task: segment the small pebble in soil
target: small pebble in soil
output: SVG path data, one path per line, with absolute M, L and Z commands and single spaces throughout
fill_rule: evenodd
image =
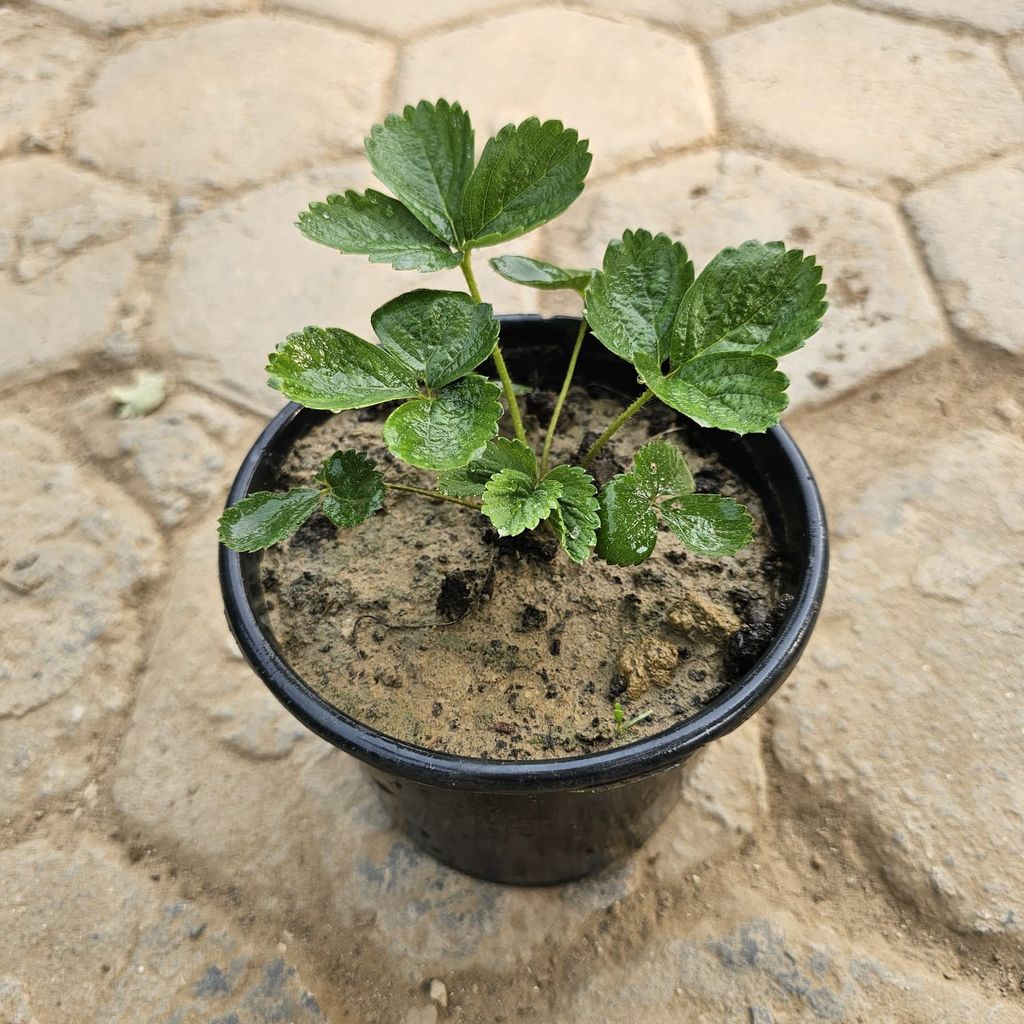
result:
M 561 653 L 561 642 L 560 638 L 556 637 L 551 639 L 549 646 L 549 651 L 552 656 L 559 656 Z

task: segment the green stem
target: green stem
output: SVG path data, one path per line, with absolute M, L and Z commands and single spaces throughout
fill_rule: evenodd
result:
M 509 374 L 499 344 L 496 343 L 491 355 L 496 367 L 502 386 L 516 436 L 522 443 L 527 444 L 527 440 L 517 400 Z M 470 293 L 475 302 L 481 304 L 482 300 L 472 267 L 470 251 L 465 249 L 461 266 Z
M 581 465 L 585 468 L 589 466 L 597 454 L 617 431 L 627 421 L 653 398 L 654 394 L 650 389 L 646 390 L 620 414 L 593 443 L 581 461 Z
M 411 493 L 432 499 L 456 504 L 479 511 L 481 506 L 474 502 L 460 498 L 443 494 L 439 492 L 413 486 L 385 481 L 384 486 L 389 489 Z
M 580 327 L 568 365 L 563 384 L 555 405 L 545 438 L 540 467 L 540 476 L 546 474 L 551 449 L 558 421 L 573 378 L 577 362 L 588 327 L 586 319 L 581 319 Z

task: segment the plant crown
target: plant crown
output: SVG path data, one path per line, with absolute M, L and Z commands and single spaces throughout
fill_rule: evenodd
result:
M 389 489 L 476 508 L 503 537 L 547 526 L 571 560 L 583 563 L 592 553 L 614 565 L 634 565 L 651 556 L 661 524 L 699 555 L 717 557 L 733 553 L 751 540 L 752 520 L 744 507 L 729 497 L 698 492 L 681 450 L 667 440 L 652 440 L 636 451 L 631 470 L 613 477 L 600 491 L 587 468 L 610 437 L 646 403 L 655 398 L 701 425 L 744 434 L 769 429 L 786 407 L 788 380 L 776 365 L 816 331 L 827 305 L 816 259 L 781 243 L 749 241 L 723 250 L 697 275 L 682 243 L 642 229 L 628 230 L 607 245 L 601 269 L 566 269 L 527 256 L 505 255 L 489 261 L 499 276 L 526 287 L 575 291 L 583 298 L 584 316 L 540 454 L 529 447 L 518 405 L 518 393 L 505 366 L 492 307 L 481 300 L 471 261 L 472 251 L 521 236 L 561 214 L 581 193 L 591 161 L 587 141 L 558 121 L 533 118 L 500 129 L 475 161 L 474 134 L 467 111 L 442 99 L 411 106 L 372 128 L 364 148 L 375 175 L 394 195 L 371 190 L 329 196 L 299 215 L 297 226 L 307 238 L 340 251 L 421 273 L 461 267 L 468 292 L 416 289 L 391 300 L 371 315 L 376 344 L 340 328 L 308 327 L 291 335 L 268 358 L 269 385 L 305 407 L 336 412 L 399 401 L 383 426 L 383 443 L 410 467 L 438 472 L 436 491 L 385 478 L 369 457 L 354 450 L 334 452 L 308 487 L 251 494 L 226 510 L 220 521 L 220 540 L 240 552 L 261 549 L 288 538 L 317 510 L 338 526 L 356 527 L 382 507 Z M 634 367 L 643 391 L 604 431 L 577 464 L 548 465 L 559 418 L 587 332 Z M 478 371 L 489 357 L 497 370 L 498 383 Z M 499 420 L 508 411 L 512 436 L 499 436 Z

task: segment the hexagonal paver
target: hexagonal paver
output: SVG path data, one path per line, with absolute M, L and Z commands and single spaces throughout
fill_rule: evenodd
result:
M 771 898 L 762 916 L 746 917 L 765 897 L 756 893 L 741 893 L 736 901 L 744 906 L 739 920 L 722 921 L 718 913 L 706 922 L 701 934 L 667 939 L 663 928 L 654 940 L 630 952 L 625 962 L 609 962 L 585 982 L 558 1019 L 561 1024 L 637 1024 L 724 1024 L 853 1024 L 857 1022 L 932 1024 L 1015 1024 L 1018 1018 L 1012 993 L 1006 999 L 977 993 L 970 985 L 898 955 L 875 936 L 854 945 L 819 912 L 803 917 Z
M 989 46 L 964 38 L 954 38 L 942 31 L 860 11 L 827 6 L 744 31 L 712 44 L 728 118 L 740 133 L 758 145 L 782 147 L 818 158 L 840 181 L 871 183 L 894 179 L 915 182 L 1024 140 L 1024 110 L 1019 93 Z
M 19 147 L 26 150 L 55 148 L 63 142 L 65 126 L 62 119 L 69 111 L 76 86 L 90 72 L 92 57 L 89 41 L 37 14 L 0 7 L 0 98 L 0 154 Z
M 1024 789 L 1020 765 L 1024 731 L 1024 610 L 1018 598 L 1024 586 L 1024 443 L 1012 433 L 973 429 L 950 437 L 927 437 L 923 453 L 893 459 L 877 446 L 883 430 L 866 456 L 879 470 L 867 486 L 834 509 L 830 594 L 810 650 L 792 683 L 781 691 L 776 707 L 773 745 L 781 766 L 817 797 L 842 805 L 855 835 L 892 886 L 912 900 L 923 914 L 960 931 L 1021 934 L 1024 929 L 1024 859 L 1021 855 Z M 842 449 L 830 448 L 836 466 L 859 456 L 865 442 L 857 435 Z
M 941 287 L 943 299 L 957 326 L 975 339 L 986 341 L 1013 352 L 1024 353 L 1024 294 L 1019 280 L 1024 257 L 1024 157 L 1016 156 L 955 176 L 914 194 L 905 204 L 925 251 L 926 258 Z
M 152 256 L 164 237 L 167 218 L 165 208 L 128 188 L 68 166 L 49 156 L 12 160 L 0 165 L 0 193 L 4 197 L 0 221 L 0 378 L 40 375 L 55 364 L 67 369 L 88 353 L 104 348 L 120 326 L 129 330 L 133 322 L 133 306 L 144 300 L 136 290 L 135 279 L 138 259 Z
M 682 3 L 677 0 L 580 0 L 579 6 L 610 16 L 626 16 L 640 18 L 659 24 L 709 37 L 721 34 L 740 25 L 746 20 L 791 6 L 786 0 L 717 0 L 703 3 L 695 2 Z
M 274 6 L 335 19 L 346 25 L 356 26 L 387 37 L 403 38 L 455 23 L 480 20 L 495 12 L 517 6 L 517 0 L 432 0 L 428 3 L 410 3 L 406 0 L 377 0 L 355 3 L 350 0 L 273 0 Z
M 303 175 L 256 191 L 240 199 L 210 209 L 187 224 L 174 243 L 164 290 L 154 306 L 154 329 L 159 339 L 175 348 L 184 359 L 187 373 L 199 383 L 265 411 L 278 407 L 283 398 L 266 387 L 265 356 L 289 333 L 309 324 L 343 327 L 371 339 L 370 312 L 396 295 L 415 288 L 466 290 L 460 270 L 429 274 L 396 271 L 386 264 L 370 264 L 363 256 L 343 256 L 303 238 L 293 225 L 297 214 L 312 200 L 349 188 L 364 188 L 373 182 L 365 160 L 360 159 L 307 176 Z M 487 270 L 484 258 L 509 248 L 530 254 L 537 242 L 534 235 L 528 241 L 479 252 L 477 275 L 484 298 L 500 312 L 533 312 L 538 307 L 538 292 L 506 283 Z
M 116 847 L 87 838 L 61 844 L 34 837 L 0 853 L 0 866 L 5 892 L 0 911 L 4 940 L 0 947 L 0 1018 L 7 1024 L 46 1024 L 89 1020 L 101 1024 L 139 1024 L 143 1021 L 173 1021 L 179 1024 L 241 1024 L 327 1024 L 313 995 L 303 987 L 295 969 L 249 930 L 228 926 L 212 908 L 177 898 L 140 866 L 131 867 Z
M 1024 42 L 1019 42 L 1007 48 L 1006 54 L 1009 65 L 1015 74 L 1021 87 L 1024 88 Z
M 57 11 L 88 27 L 109 31 L 117 31 L 137 26 L 166 17 L 194 14 L 208 14 L 242 9 L 248 5 L 248 0 L 40 0 L 41 5 Z
M 679 158 L 592 188 L 549 231 L 543 250 L 552 260 L 574 266 L 599 266 L 606 243 L 628 227 L 664 231 L 685 244 L 699 269 L 721 248 L 755 238 L 765 241 L 779 239 L 819 256 L 829 288 L 830 309 L 821 330 L 801 351 L 785 359 L 784 368 L 793 381 L 791 395 L 796 405 L 830 399 L 875 375 L 909 363 L 946 340 L 942 316 L 915 261 L 909 241 L 894 209 L 881 201 L 798 175 L 754 156 L 713 151 Z
M 399 80 L 399 98 L 403 103 L 441 95 L 461 101 L 474 117 L 480 141 L 503 125 L 532 115 L 559 119 L 591 140 L 595 160 L 591 173 L 604 174 L 618 165 L 710 136 L 715 120 L 696 48 L 661 31 L 609 21 L 566 10 L 549 8 L 492 18 L 485 23 L 445 33 L 410 46 L 402 63 Z M 606 76 L 615 83 L 611 92 L 598 84 Z
M 77 121 L 74 146 L 81 160 L 132 178 L 176 188 L 230 187 L 267 180 L 291 167 L 309 165 L 329 155 L 360 147 L 369 125 L 382 114 L 382 92 L 393 61 L 391 48 L 345 32 L 288 19 L 246 17 L 217 20 L 141 42 L 107 62 L 89 93 L 90 108 Z
M 0 512 L 8 526 L 0 540 L 0 582 L 4 595 L 4 627 L 0 642 L 0 819 L 20 815 L 38 801 L 76 791 L 86 785 L 99 738 L 113 716 L 124 710 L 131 698 L 133 678 L 142 657 L 141 621 L 135 607 L 140 586 L 155 579 L 163 568 L 159 539 L 149 518 L 115 488 L 73 465 L 79 450 L 67 452 L 57 439 L 17 420 L 5 419 L 0 426 L 5 439 L 0 465 L 4 485 L 0 500 Z
M 968 4 L 962 3 L 957 0 L 861 0 L 865 5 L 882 10 L 891 10 L 938 21 L 964 25 L 999 33 L 1010 32 L 1024 28 L 1024 5 L 1011 0 L 981 0 Z

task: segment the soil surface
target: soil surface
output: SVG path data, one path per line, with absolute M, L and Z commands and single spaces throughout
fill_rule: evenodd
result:
M 492 759 L 533 760 L 578 754 L 651 735 L 697 712 L 746 671 L 771 639 L 780 610 L 779 567 L 759 500 L 737 475 L 695 449 L 670 413 L 656 409 L 626 425 L 593 467 L 600 482 L 630 467 L 632 454 L 649 436 L 664 431 L 686 454 L 699 490 L 724 493 L 746 504 L 755 521 L 754 541 L 734 557 L 714 560 L 696 556 L 663 529 L 653 556 L 639 567 L 615 567 L 595 558 L 577 567 L 545 532 L 501 539 L 482 515 L 458 506 L 391 491 L 384 510 L 356 529 L 339 530 L 324 517 L 314 518 L 287 543 L 264 554 L 263 575 L 271 624 L 287 660 L 316 691 L 346 713 L 389 735 L 432 749 Z M 298 444 L 281 470 L 280 487 L 309 483 L 327 454 L 349 446 L 369 453 L 389 479 L 432 488 L 435 478 L 396 461 L 379 440 L 388 407 L 332 416 Z M 621 408 L 620 402 L 573 389 L 563 414 L 552 462 L 569 461 Z M 542 391 L 527 398 L 527 425 L 536 449 L 554 397 Z M 614 700 L 620 700 L 627 721 L 645 713 L 649 716 L 619 732 L 614 721 Z

